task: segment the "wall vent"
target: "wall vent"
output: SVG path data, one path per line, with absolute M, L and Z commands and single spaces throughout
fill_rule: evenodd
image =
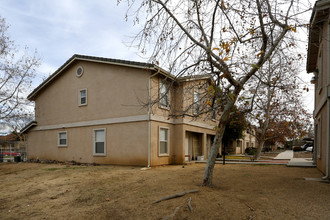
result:
M 84 70 L 82 66 L 79 66 L 76 71 L 76 75 L 77 77 L 81 77 L 83 74 Z

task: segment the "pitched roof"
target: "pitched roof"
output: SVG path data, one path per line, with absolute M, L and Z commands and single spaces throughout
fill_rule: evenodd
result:
M 308 43 L 307 65 L 306 68 L 308 73 L 313 72 L 316 68 L 316 63 L 318 55 L 319 45 L 319 39 L 320 29 L 319 25 L 323 23 L 323 21 L 328 21 L 325 19 L 329 19 L 330 9 L 330 0 L 320 0 L 315 3 L 311 17 L 310 22 L 309 38 Z
M 92 56 L 88 56 L 84 55 L 75 54 L 69 59 L 51 75 L 37 87 L 29 94 L 27 98 L 32 101 L 40 91 L 56 78 L 61 75 L 62 72 L 76 61 L 86 61 L 103 63 L 108 64 L 125 66 L 150 70 L 157 71 L 169 77 L 174 79 L 174 76 L 158 66 L 154 64 L 139 62 L 108 58 Z
M 21 129 L 20 133 L 22 134 L 27 133 L 27 131 L 31 129 L 33 127 L 37 125 L 37 122 L 36 121 L 32 121 L 28 123 L 25 127 Z
M 54 80 L 61 75 L 62 72 L 76 61 L 85 61 L 102 63 L 116 65 L 124 66 L 128 67 L 137 68 L 154 71 L 163 75 L 173 80 L 183 81 L 198 80 L 209 78 L 211 77 L 208 74 L 204 75 L 196 75 L 179 77 L 177 78 L 173 75 L 155 64 L 147 63 L 132 61 L 116 59 L 107 58 L 101 57 L 91 56 L 75 54 L 69 59 L 51 75 L 37 87 L 29 94 L 27 98 L 32 101 L 39 93 L 43 89 L 48 85 Z
M 179 82 L 192 81 L 197 80 L 201 80 L 206 79 L 204 80 L 211 79 L 212 79 L 212 74 L 202 74 L 200 75 L 191 75 L 178 77 L 177 79 Z

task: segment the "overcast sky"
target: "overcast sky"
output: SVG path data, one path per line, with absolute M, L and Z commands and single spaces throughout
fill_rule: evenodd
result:
M 143 61 L 136 54 L 136 49 L 127 47 L 123 42 L 127 42 L 137 28 L 133 26 L 132 22 L 125 22 L 126 4 L 117 5 L 116 0 L 36 0 L 0 0 L 0 16 L 4 17 L 10 26 L 9 33 L 12 40 L 23 48 L 26 44 L 29 48 L 32 54 L 36 48 L 42 64 L 38 70 L 38 75 L 36 81 L 38 85 L 41 81 L 43 75 L 48 75 L 52 73 L 74 54 L 79 54 L 131 60 L 138 60 Z
M 130 22 L 125 22 L 126 4 L 117 5 L 117 0 L 0 0 L 0 16 L 6 19 L 6 23 L 10 25 L 9 34 L 12 40 L 23 49 L 26 46 L 30 47 L 31 55 L 36 48 L 42 64 L 38 69 L 34 84 L 35 87 L 39 85 L 45 77 L 52 73 L 74 54 L 79 54 L 129 60 L 142 61 L 148 62 L 138 56 L 136 48 L 130 48 L 123 42 L 129 42 L 129 38 L 139 29 Z M 309 110 L 312 111 L 313 105 L 313 88 L 309 82 L 311 74 L 307 75 L 306 72 L 302 72 L 302 77 L 309 86 L 310 92 L 306 96 L 306 104 Z M 308 36 L 301 36 L 305 41 Z M 303 50 L 307 50 L 304 45 Z M 311 0 L 313 4 L 316 1 Z

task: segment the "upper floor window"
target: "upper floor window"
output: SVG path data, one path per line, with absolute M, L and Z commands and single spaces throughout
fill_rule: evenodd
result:
M 86 105 L 87 105 L 87 89 L 83 89 L 79 91 L 79 106 Z
M 160 105 L 161 107 L 165 107 L 168 108 L 169 106 L 169 86 L 167 82 L 163 80 L 164 81 L 160 81 L 159 95 Z
M 193 110 L 195 115 L 198 115 L 200 112 L 200 94 L 198 92 L 194 92 L 194 101 Z
M 67 132 L 65 131 L 61 131 L 63 132 L 58 132 L 58 146 L 67 146 Z

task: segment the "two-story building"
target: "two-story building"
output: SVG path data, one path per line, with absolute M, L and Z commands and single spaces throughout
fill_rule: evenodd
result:
M 209 118 L 206 114 L 198 117 L 194 117 L 199 110 L 201 100 L 200 95 L 210 82 L 210 78 L 206 76 L 186 77 L 177 78 L 161 68 L 153 64 L 79 55 L 74 55 L 29 95 L 28 99 L 35 102 L 35 121 L 26 126 L 21 132 L 27 133 L 28 153 L 28 159 L 72 161 L 87 163 L 134 165 L 149 166 L 167 164 L 179 164 L 189 160 L 206 159 L 212 138 L 215 132 L 216 121 Z
M 315 131 L 314 154 L 314 159 L 319 170 L 325 174 L 324 178 L 329 178 L 329 173 L 330 165 L 329 161 L 330 153 L 330 55 L 329 57 L 330 49 L 330 0 L 318 0 L 315 4 L 310 21 L 310 26 L 308 47 L 307 68 L 307 73 L 313 73 L 314 75 L 312 82 L 315 86 L 315 105 L 314 109 Z

